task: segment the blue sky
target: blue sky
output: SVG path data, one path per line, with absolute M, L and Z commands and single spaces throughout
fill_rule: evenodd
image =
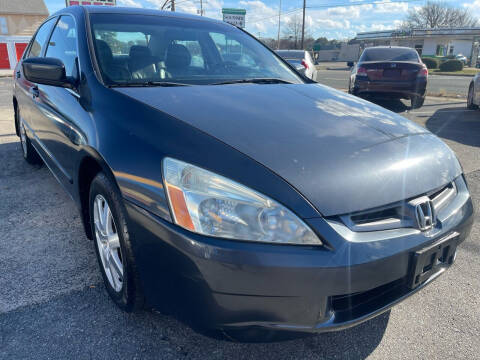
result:
M 321 36 L 338 39 L 353 38 L 357 32 L 391 29 L 399 25 L 409 10 L 423 5 L 426 0 L 307 0 L 306 22 L 309 33 L 316 38 Z M 203 0 L 206 17 L 221 18 L 221 7 L 227 7 L 242 8 L 247 10 L 246 23 L 246 29 L 255 35 L 276 37 L 278 25 L 279 0 Z M 285 27 L 287 23 L 293 21 L 294 17 L 301 17 L 303 0 L 282 0 L 282 21 L 281 26 Z M 150 8 L 160 8 L 165 0 L 117 0 L 117 5 Z M 475 16 L 480 17 L 480 0 L 446 0 L 450 5 L 468 8 Z M 196 13 L 200 6 L 200 0 L 176 0 L 177 6 L 177 11 Z M 44 0 L 51 13 L 65 6 L 65 0 Z

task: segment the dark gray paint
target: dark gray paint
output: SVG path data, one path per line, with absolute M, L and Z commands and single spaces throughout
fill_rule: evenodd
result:
M 212 135 L 268 167 L 298 189 L 325 216 L 347 213 L 377 207 L 419 195 L 448 183 L 461 173 L 461 167 L 453 152 L 440 139 L 411 121 L 371 103 L 318 84 L 299 85 L 246 85 L 196 86 L 176 88 L 124 88 L 119 91 L 184 121 Z

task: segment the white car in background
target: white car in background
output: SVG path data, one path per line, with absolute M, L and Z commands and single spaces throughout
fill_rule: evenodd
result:
M 304 75 L 308 78 L 315 81 L 316 79 L 316 70 L 314 62 L 309 52 L 302 50 L 275 50 L 278 55 L 280 56 L 290 64 L 295 67 L 296 70 Z
M 478 73 L 472 80 L 469 86 L 468 94 L 467 99 L 467 108 L 473 110 L 478 109 L 480 105 L 480 77 Z
M 455 59 L 461 61 L 464 65 L 465 66 L 466 66 L 468 61 L 467 57 L 462 54 L 457 54 L 455 57 Z

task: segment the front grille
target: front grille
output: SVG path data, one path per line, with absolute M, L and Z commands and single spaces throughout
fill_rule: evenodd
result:
M 340 312 L 354 312 L 359 310 L 357 309 L 373 303 L 384 302 L 388 297 L 388 302 L 400 297 L 409 292 L 409 289 L 406 285 L 406 278 L 402 278 L 400 279 L 367 291 L 350 294 L 334 296 L 330 298 L 330 304 L 331 310 L 337 313 Z
M 412 290 L 406 284 L 406 278 L 402 278 L 392 282 L 364 292 L 336 296 L 330 297 L 330 303 L 329 310 L 335 314 L 335 320 L 339 322 L 346 322 L 357 319 L 390 305 L 412 292 Z
M 417 227 L 417 223 L 414 210 L 409 204 L 415 200 L 427 196 L 432 202 L 434 211 L 438 214 L 443 209 L 454 200 L 457 194 L 457 190 L 454 182 L 452 182 L 441 188 L 428 193 L 421 196 L 410 199 L 383 207 L 355 213 L 345 215 L 340 217 L 343 223 L 349 227 L 351 231 L 360 232 L 385 230 L 412 227 Z

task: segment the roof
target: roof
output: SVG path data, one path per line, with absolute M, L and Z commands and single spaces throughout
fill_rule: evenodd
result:
M 0 0 L 0 14 L 10 14 L 33 15 L 41 15 L 48 16 L 49 12 L 43 0 Z
M 378 39 L 418 37 L 445 36 L 456 36 L 460 35 L 475 36 L 480 36 L 480 27 L 459 27 L 457 28 L 442 28 L 426 29 L 422 28 L 406 29 L 388 30 L 365 32 L 361 32 L 357 33 L 356 40 Z
M 199 20 L 217 22 L 228 24 L 222 21 L 202 16 L 194 15 L 180 12 L 164 11 L 152 9 L 138 8 L 129 7 L 109 6 L 80 6 L 86 9 L 88 13 L 101 13 L 116 14 L 151 15 L 181 18 Z

